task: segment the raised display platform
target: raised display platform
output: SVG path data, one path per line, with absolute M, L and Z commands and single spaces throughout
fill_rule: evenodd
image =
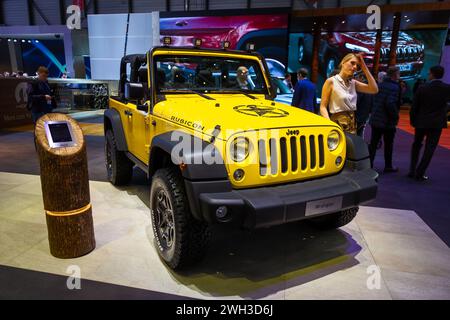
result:
M 76 265 L 81 268 L 81 283 L 84 298 L 99 297 L 90 281 L 82 282 L 87 279 L 113 285 L 119 285 L 146 290 L 174 295 L 169 297 L 261 299 L 450 299 L 450 249 L 413 211 L 363 207 L 354 221 L 339 230 L 320 232 L 303 223 L 299 223 L 249 232 L 238 230 L 216 230 L 211 249 L 203 261 L 189 271 L 177 274 L 170 271 L 159 259 L 154 248 L 148 205 L 148 186 L 135 185 L 119 189 L 105 182 L 91 182 L 90 186 L 97 243 L 97 249 L 82 258 L 63 260 L 50 256 L 41 195 L 39 176 L 0 172 L 0 265 L 45 272 L 65 276 L 69 266 Z M 36 272 L 31 290 L 39 292 L 39 280 L 44 284 L 48 277 Z M 114 287 L 117 297 L 134 297 L 127 290 Z M 20 287 L 20 277 L 15 277 L 7 287 Z M 63 292 L 69 297 L 78 293 L 63 288 Z M 51 292 L 42 288 L 42 297 L 51 296 Z M 380 278 L 375 277 L 379 268 Z M 62 287 L 66 281 L 60 281 Z

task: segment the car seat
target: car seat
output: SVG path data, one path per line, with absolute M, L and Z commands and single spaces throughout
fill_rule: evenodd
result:
M 160 68 L 158 68 L 156 74 L 156 81 L 157 89 L 160 89 L 165 87 L 166 79 L 166 75 L 164 70 Z
M 198 87 L 215 87 L 215 80 L 210 70 L 200 70 L 197 75 L 196 79 L 196 83 Z
M 176 67 L 173 67 L 172 70 L 172 84 L 174 88 L 182 88 L 186 86 L 184 85 L 186 81 L 182 70 Z
M 140 69 L 139 67 L 138 74 L 139 78 L 139 82 L 143 83 L 148 84 L 148 68 L 146 67 L 141 67 Z

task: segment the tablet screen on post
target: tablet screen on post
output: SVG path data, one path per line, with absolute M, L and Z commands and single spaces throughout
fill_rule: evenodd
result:
M 54 148 L 75 146 L 76 144 L 75 138 L 73 134 L 71 124 L 67 121 L 49 121 L 45 122 L 45 126 L 46 134 L 50 147 Z

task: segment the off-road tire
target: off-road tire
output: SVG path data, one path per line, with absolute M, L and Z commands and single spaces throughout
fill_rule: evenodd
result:
M 108 130 L 105 135 L 105 157 L 108 181 L 117 186 L 124 185 L 130 182 L 133 172 L 133 162 L 126 156 L 125 152 L 117 150 L 117 146 L 115 138 L 112 130 Z
M 158 169 L 153 176 L 150 193 L 150 200 L 151 216 L 156 248 L 161 258 L 170 268 L 180 270 L 193 264 L 203 257 L 209 243 L 211 236 L 209 226 L 204 222 L 196 220 L 191 214 L 184 186 L 184 181 L 177 167 L 173 167 Z M 167 246 L 168 242 L 162 235 L 164 232 L 158 227 L 162 219 L 161 210 L 168 212 L 167 217 L 172 211 L 172 218 L 165 218 L 169 221 L 172 219 L 173 223 L 173 230 L 164 234 L 173 234 L 171 245 Z M 164 203 L 164 200 L 158 200 L 158 196 L 164 193 L 170 204 L 170 210 L 162 209 L 158 212 L 158 203 Z
M 349 223 L 353 220 L 357 213 L 360 207 L 353 207 L 348 209 L 338 212 L 310 219 L 309 221 L 316 227 L 324 230 L 331 229 L 335 229 L 343 226 Z

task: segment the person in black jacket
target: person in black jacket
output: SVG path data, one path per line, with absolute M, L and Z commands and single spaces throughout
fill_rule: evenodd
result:
M 429 165 L 440 138 L 442 129 L 447 127 L 447 104 L 450 100 L 450 86 L 441 80 L 444 74 L 444 68 L 438 65 L 430 68 L 429 75 L 430 82 L 422 85 L 417 89 L 410 112 L 411 125 L 415 128 L 415 135 L 411 153 L 411 162 L 408 176 L 421 181 L 429 179 L 425 174 L 426 170 Z M 422 158 L 418 166 L 417 165 L 422 142 L 426 136 L 425 147 Z
M 372 108 L 374 94 L 369 94 L 358 92 L 357 95 L 357 107 L 355 113 L 357 129 L 357 136 L 363 137 L 367 121 L 369 118 Z M 356 78 L 359 82 L 367 83 L 367 80 L 362 72 Z
M 371 139 L 369 146 L 369 151 L 372 168 L 374 161 L 378 144 L 382 136 L 384 141 L 384 158 L 385 162 L 384 173 L 397 172 L 399 168 L 393 167 L 392 163 L 393 147 L 397 124 L 399 119 L 400 97 L 400 87 L 398 83 L 399 77 L 399 68 L 394 66 L 388 67 L 386 78 L 379 85 L 379 92 L 374 98 L 372 114 L 369 121 L 372 130 Z
M 46 67 L 40 66 L 37 72 L 38 76 L 36 80 L 34 80 L 30 83 L 28 87 L 28 105 L 32 115 L 32 119 L 35 124 L 39 118 L 45 114 L 50 113 L 56 106 L 56 102 L 54 98 L 54 94 L 47 80 L 49 72 Z

